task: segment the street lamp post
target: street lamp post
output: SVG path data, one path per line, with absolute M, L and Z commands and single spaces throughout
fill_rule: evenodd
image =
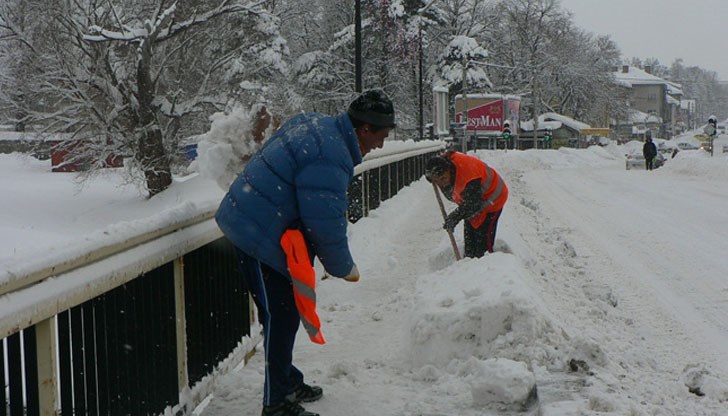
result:
M 355 0 L 355 90 L 358 94 L 362 92 L 362 45 L 361 22 L 361 0 Z

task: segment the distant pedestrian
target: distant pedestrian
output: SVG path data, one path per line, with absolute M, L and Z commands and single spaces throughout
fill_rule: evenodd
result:
M 653 164 L 654 160 L 657 155 L 657 149 L 655 145 L 652 140 L 650 132 L 648 130 L 643 148 L 643 155 L 645 159 L 645 164 L 646 170 L 653 170 Z

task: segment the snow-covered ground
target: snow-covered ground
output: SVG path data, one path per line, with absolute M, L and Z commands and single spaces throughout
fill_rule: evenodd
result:
M 327 345 L 315 345 L 300 331 L 294 358 L 309 382 L 323 386 L 325 398 L 306 407 L 323 415 L 489 415 L 518 414 L 516 407 L 505 404 L 523 397 L 532 380 L 538 388 L 542 415 L 727 415 L 728 411 L 728 243 L 728 157 L 718 153 L 713 159 L 701 151 L 683 151 L 656 171 L 624 170 L 625 146 L 576 150 L 478 151 L 478 155 L 502 174 L 512 192 L 500 221 L 496 253 L 481 258 L 455 261 L 430 184 L 420 179 L 350 228 L 350 243 L 363 278 L 356 285 L 329 278 L 318 285 L 319 312 Z M 48 163 L 13 155 L 0 155 L 0 232 L 0 264 L 21 268 L 44 252 L 58 252 L 75 241 L 97 239 L 115 224 L 182 206 L 211 204 L 222 195 L 213 182 L 195 178 L 176 183 L 168 192 L 148 201 L 113 177 L 100 178 L 76 194 L 69 174 L 48 173 Z M 217 379 L 214 396 L 194 413 L 201 416 L 259 415 L 263 376 L 262 353 L 245 365 Z M 455 233 L 462 242 L 461 225 Z

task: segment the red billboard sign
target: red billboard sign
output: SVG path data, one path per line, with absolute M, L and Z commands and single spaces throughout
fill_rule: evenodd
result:
M 502 100 L 496 100 L 491 102 L 468 109 L 467 130 L 486 131 L 501 131 L 503 126 L 504 109 Z M 457 114 L 456 121 L 458 122 L 462 122 L 462 112 Z

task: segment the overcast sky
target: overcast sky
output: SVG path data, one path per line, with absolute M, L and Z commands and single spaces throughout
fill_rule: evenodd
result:
M 720 80 L 728 80 L 728 52 L 725 47 L 728 40 L 728 0 L 560 0 L 563 8 L 573 12 L 573 18 L 577 26 L 599 35 L 609 35 L 618 44 L 624 58 L 657 58 L 661 64 L 669 67 L 676 58 L 682 58 L 685 66 L 696 66 L 717 72 Z

